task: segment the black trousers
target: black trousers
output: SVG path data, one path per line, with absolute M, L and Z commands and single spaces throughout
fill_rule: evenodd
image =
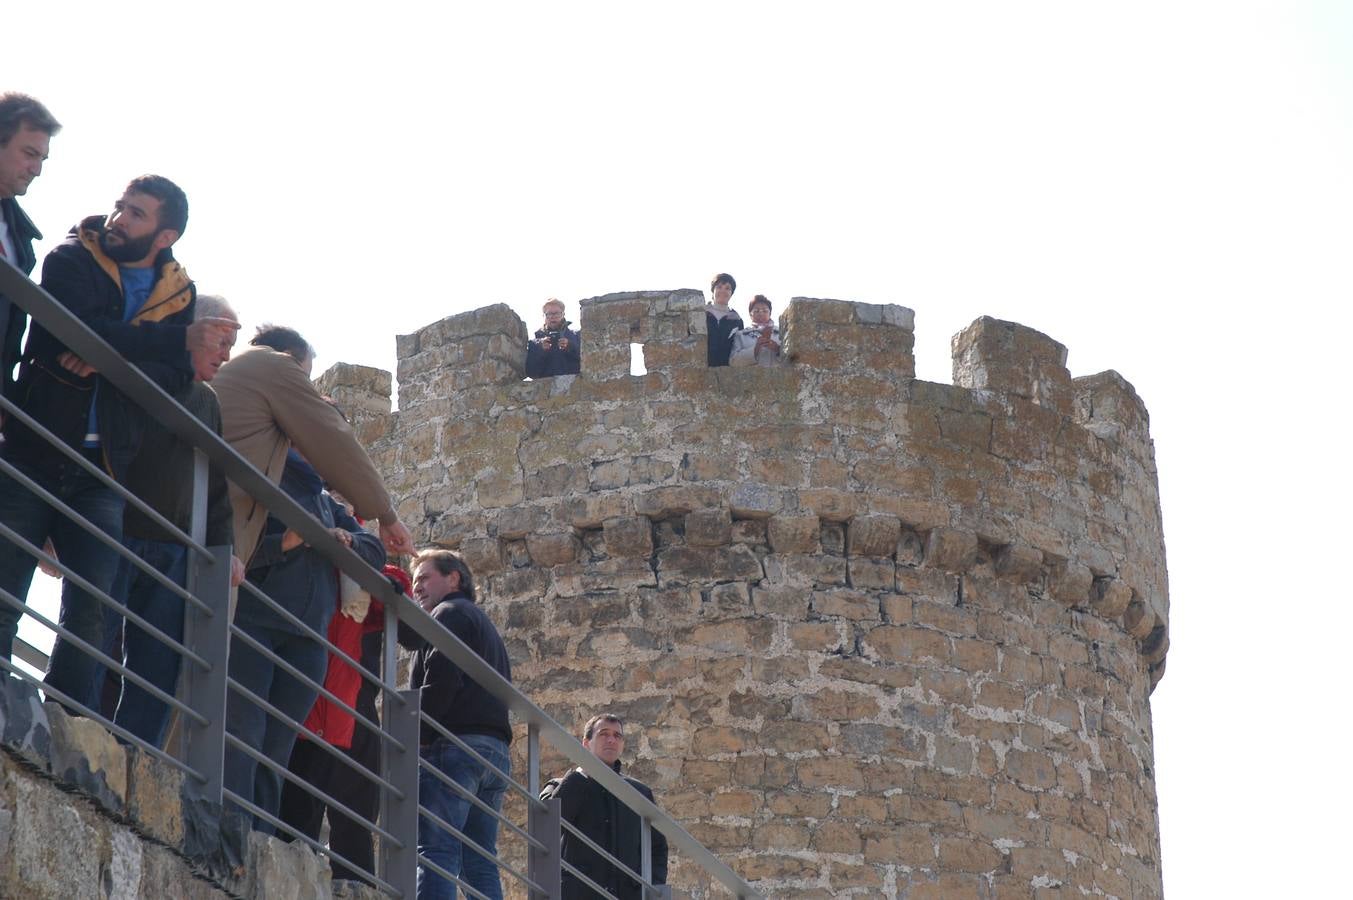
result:
M 375 871 L 372 835 L 370 829 L 288 781 L 283 789 L 279 817 L 286 823 L 313 840 L 318 840 L 324 815 L 329 814 L 329 848 L 369 874 Z M 303 780 L 339 800 L 367 820 L 375 822 L 379 808 L 379 788 L 374 782 L 333 757 L 312 738 L 296 741 L 288 766 L 289 770 Z M 379 738 L 359 723 L 354 730 L 353 745 L 345 752 L 349 757 L 373 773 L 379 772 Z M 359 879 L 349 867 L 334 858 L 332 865 L 334 879 Z M 277 836 L 289 839 L 280 829 Z

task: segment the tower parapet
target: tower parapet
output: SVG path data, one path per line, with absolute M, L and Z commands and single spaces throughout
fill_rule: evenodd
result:
M 371 445 L 405 518 L 424 542 L 460 548 L 484 586 L 485 603 L 507 638 L 518 683 L 560 721 L 577 722 L 605 707 L 630 720 L 635 770 L 695 835 L 774 896 L 1032 896 L 1049 887 L 1134 898 L 1161 895 L 1149 697 L 1168 650 L 1168 595 L 1155 468 L 1146 410 L 1128 382 L 1112 371 L 1072 380 L 1062 344 L 1021 325 L 982 317 L 954 338 L 954 385 L 915 380 L 912 311 L 903 307 L 795 297 L 781 317 L 785 367 L 707 369 L 701 293 L 682 290 L 618 293 L 581 302 L 582 374 L 522 382 L 526 326 L 504 305 L 451 317 L 398 340 L 401 406 Z M 630 375 L 630 344 L 642 344 L 646 375 Z M 676 883 L 698 891 L 689 872 L 677 866 Z

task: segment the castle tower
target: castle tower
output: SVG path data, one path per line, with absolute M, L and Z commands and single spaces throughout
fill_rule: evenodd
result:
M 1145 406 L 1116 372 L 1071 379 L 1064 346 L 1027 327 L 983 317 L 953 339 L 954 385 L 914 380 L 912 311 L 896 306 L 795 298 L 782 319 L 788 367 L 707 370 L 701 293 L 686 290 L 615 294 L 582 302 L 583 374 L 521 382 L 526 326 L 504 305 L 451 317 L 398 340 L 400 413 L 360 395 L 380 373 L 330 373 L 364 414 L 374 454 L 419 539 L 461 549 L 485 588 L 486 604 L 508 640 L 518 684 L 565 725 L 605 708 L 628 716 L 635 774 L 654 787 L 663 806 L 768 896 L 1010 898 L 1068 896 L 1160 897 L 1161 877 L 1149 696 L 1165 665 L 1168 600 L 1157 483 Z M 630 376 L 630 344 L 642 343 L 647 375 Z M 701 893 L 678 862 L 673 883 Z

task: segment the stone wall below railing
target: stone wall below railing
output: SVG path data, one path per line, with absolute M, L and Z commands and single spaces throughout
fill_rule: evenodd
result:
M 0 887 L 2 900 L 82 900 L 88 898 L 175 900 L 374 900 L 382 895 L 371 888 L 349 882 L 331 883 L 328 860 L 305 846 L 246 831 L 236 817 L 222 821 L 220 807 L 194 795 L 191 784 L 178 769 L 145 753 L 122 746 L 96 721 L 68 716 L 58 704 L 41 702 L 35 687 L 14 677 L 0 674 Z

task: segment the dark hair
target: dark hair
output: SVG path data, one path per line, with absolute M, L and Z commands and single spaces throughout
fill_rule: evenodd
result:
M 158 228 L 174 230 L 181 236 L 185 232 L 188 219 L 188 201 L 184 192 L 173 182 L 163 176 L 155 175 L 143 175 L 132 180 L 127 186 L 126 191 L 143 193 L 160 201 Z
M 750 310 L 759 304 L 764 304 L 769 312 L 773 308 L 770 300 L 764 295 L 756 294 L 748 307 L 750 313 Z
M 5 146 L 23 125 L 52 137 L 61 130 L 61 125 L 43 104 L 31 96 L 17 92 L 5 92 L 0 95 L 0 146 Z
M 724 283 L 728 284 L 734 293 L 736 290 L 736 281 L 733 276 L 727 273 L 718 273 L 713 277 L 710 286 L 712 292 L 718 284 Z
M 266 323 L 257 327 L 256 335 L 248 342 L 254 346 L 264 346 L 290 355 L 303 364 L 307 358 L 314 355 L 314 349 L 296 330 L 288 327 Z
M 584 730 L 584 740 L 591 740 L 594 734 L 596 726 L 603 722 L 612 722 L 620 726 L 623 734 L 623 728 L 625 723 L 623 718 L 616 714 L 607 712 L 595 715 L 586 723 Z
M 445 576 L 457 571 L 460 575 L 460 583 L 459 590 L 467 596 L 472 602 L 475 598 L 472 573 L 462 557 L 453 551 L 440 548 L 421 550 L 413 560 L 413 566 L 415 570 L 425 562 L 432 562 L 437 571 Z

